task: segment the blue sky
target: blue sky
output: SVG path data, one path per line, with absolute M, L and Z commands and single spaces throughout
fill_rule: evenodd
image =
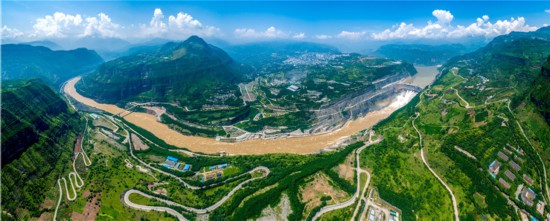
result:
M 489 38 L 512 31 L 530 31 L 550 23 L 550 1 L 522 2 L 495 2 L 455 1 L 451 2 L 429 1 L 420 2 L 412 1 L 379 1 L 373 2 L 355 1 L 351 2 L 313 1 L 299 2 L 293 1 L 263 2 L 233 1 L 171 1 L 167 2 L 155 1 L 80 1 L 76 2 L 50 1 L 2 1 L 2 39 L 29 40 L 92 37 L 115 37 L 135 41 L 157 37 L 180 40 L 194 34 L 204 37 L 219 38 L 234 42 L 273 39 L 292 39 L 316 41 L 375 41 L 429 39 L 458 39 L 470 37 L 484 37 Z

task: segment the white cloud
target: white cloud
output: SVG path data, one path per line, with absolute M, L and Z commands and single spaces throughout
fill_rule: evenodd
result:
M 331 37 L 333 36 L 322 34 L 320 35 L 316 35 L 315 38 L 321 40 L 325 40 L 333 38 Z
M 432 13 L 433 16 L 437 18 L 437 23 L 441 24 L 442 25 L 450 25 L 450 24 L 454 17 L 449 11 L 441 10 L 434 10 Z
M 297 39 L 304 39 L 305 37 L 305 33 L 297 33 L 299 34 L 295 34 L 292 38 Z
M 358 40 L 364 38 L 367 34 L 367 32 L 363 31 L 362 32 L 358 32 L 342 31 L 335 37 L 340 38 L 352 40 Z
M 500 35 L 507 34 L 513 31 L 531 31 L 536 30 L 536 27 L 532 27 L 526 24 L 524 17 L 510 18 L 510 20 L 499 20 L 494 23 L 489 22 L 489 16 L 484 15 L 480 18 L 477 18 L 476 22 L 466 26 L 453 26 L 451 23 L 455 17 L 448 11 L 442 10 L 433 10 L 432 15 L 437 19 L 436 22 L 428 21 L 426 25 L 422 27 L 417 27 L 412 24 L 403 23 L 393 26 L 392 29 L 387 29 L 381 32 L 372 34 L 371 38 L 378 40 L 401 39 L 413 39 L 424 38 L 431 39 L 450 38 L 473 37 L 477 36 L 488 37 L 494 37 Z
M 24 35 L 23 32 L 19 31 L 19 30 L 14 28 L 10 28 L 5 25 L 0 29 L 1 31 L 1 38 L 4 39 L 15 39 Z
M 550 9 L 546 9 L 545 12 L 546 13 L 550 14 Z
M 113 23 L 109 16 L 103 13 L 99 13 L 97 16 L 88 17 L 84 19 L 80 14 L 71 15 L 60 12 L 56 12 L 52 15 L 47 15 L 42 18 L 38 18 L 33 26 L 34 32 L 29 36 L 34 37 L 58 38 L 95 36 L 102 37 L 119 37 L 118 30 L 121 26 L 115 23 Z
M 82 37 L 91 36 L 110 37 L 120 37 L 118 31 L 121 25 L 112 22 L 108 15 L 103 13 L 99 13 L 97 17 L 90 17 L 86 18 L 86 23 L 84 33 L 79 36 Z
M 166 28 L 166 24 L 162 21 L 164 20 L 164 16 L 161 9 L 157 8 L 154 11 L 153 17 L 152 18 L 150 22 L 150 26 L 153 27 L 158 28 L 162 30 Z
M 33 26 L 34 31 L 37 36 L 50 37 L 58 37 L 60 38 L 67 37 L 67 35 L 74 32 L 73 28 L 80 28 L 83 21 L 82 16 L 78 14 L 74 15 L 65 14 L 60 12 L 56 12 L 52 15 L 47 15 L 43 18 L 38 18 Z
M 276 28 L 272 26 L 267 29 L 268 30 L 262 31 L 257 31 L 254 29 L 247 28 L 243 28 L 235 29 L 234 31 L 234 35 L 239 38 L 287 38 L 289 37 L 289 33 L 281 31 Z
M 219 28 L 202 24 L 199 20 L 195 19 L 189 14 L 180 12 L 176 15 L 172 15 L 168 16 L 167 22 L 163 13 L 160 8 L 155 9 L 149 25 L 142 24 L 140 27 L 141 29 L 137 37 L 163 37 L 175 39 L 182 39 L 192 35 L 211 36 L 220 33 Z

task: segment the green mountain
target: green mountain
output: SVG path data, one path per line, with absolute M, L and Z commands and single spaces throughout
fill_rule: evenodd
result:
M 417 64 L 424 65 L 433 65 L 442 64 L 451 58 L 465 53 L 469 50 L 463 45 L 459 44 L 431 45 L 417 44 L 389 44 L 382 46 L 374 52 L 374 54 L 387 57 L 393 59 L 401 60 Z
M 541 69 L 541 73 L 537 80 L 532 92 L 531 93 L 531 100 L 536 106 L 539 111 L 545 118 L 548 124 L 550 125 L 550 67 L 550 55 L 546 62 L 542 65 Z
M 48 48 L 41 46 L 34 46 L 22 44 L 7 44 L 1 46 L 2 58 L 2 80 L 10 80 L 34 78 L 40 78 L 53 85 L 58 86 L 67 80 L 75 76 L 95 69 L 99 64 L 103 63 L 103 59 L 94 51 L 82 48 L 66 51 L 54 51 Z
M 102 65 L 94 72 L 83 77 L 76 86 L 77 90 L 84 95 L 98 100 L 102 102 L 122 104 L 128 101 L 151 101 L 174 102 L 193 109 L 199 108 L 203 105 L 241 105 L 237 84 L 245 78 L 241 71 L 243 67 L 235 62 L 223 50 L 208 44 L 203 39 L 193 36 L 181 43 L 169 42 L 155 50 L 144 50 L 132 55 L 113 60 Z
M 394 114 L 375 128 L 384 138 L 380 145 L 367 149 L 367 166 L 373 170 L 373 179 L 378 187 L 381 197 L 400 208 L 404 217 L 421 217 L 425 219 L 453 220 L 453 206 L 449 192 L 425 166 L 420 156 L 422 149 L 429 165 L 449 187 L 454 194 L 458 207 L 458 214 L 461 220 L 519 220 L 515 208 L 524 210 L 539 220 L 545 219 L 535 210 L 535 204 L 548 198 L 546 171 L 550 171 L 550 128 L 543 116 L 548 109 L 548 57 L 550 53 L 550 28 L 542 28 L 535 32 L 523 33 L 514 33 L 496 38 L 486 46 L 474 52 L 453 58 L 442 67 L 441 74 L 434 83 L 404 108 Z M 516 195 L 517 191 L 529 187 L 537 196 L 530 205 Z M 497 161 L 501 162 L 498 170 L 491 175 L 488 167 Z M 533 178 L 530 182 L 525 177 Z
M 49 189 L 57 185 L 56 181 L 59 175 L 70 168 L 70 161 L 76 137 L 82 126 L 78 113 L 70 110 L 67 104 L 55 91 L 40 80 L 16 81 L 6 81 L 2 83 L 1 133 L 2 171 L 2 209 L 12 215 L 16 219 L 21 220 L 24 214 L 35 216 L 41 215 L 41 206 Z

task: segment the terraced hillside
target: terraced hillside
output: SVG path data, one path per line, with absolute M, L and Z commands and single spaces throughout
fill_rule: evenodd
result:
M 381 196 L 401 209 L 404 217 L 421 217 L 425 219 L 453 219 L 453 204 L 458 205 L 457 214 L 462 220 L 495 219 L 506 219 L 519 220 L 520 216 L 533 217 L 542 220 L 549 208 L 546 203 L 549 199 L 547 172 L 550 168 L 550 127 L 544 119 L 545 101 L 540 99 L 550 96 L 541 79 L 541 67 L 545 74 L 545 61 L 550 53 L 550 28 L 542 28 L 535 32 L 523 33 L 514 33 L 496 38 L 485 47 L 466 55 L 453 58 L 443 66 L 442 74 L 430 88 L 426 89 L 406 107 L 374 129 L 386 138 L 378 147 L 369 149 L 364 156 L 367 162 L 366 166 L 373 169 L 373 180 L 379 188 Z M 542 213 L 536 210 L 538 204 L 542 205 Z M 432 174 L 427 168 L 433 168 Z M 441 183 L 434 174 L 441 178 Z
M 63 99 L 41 80 L 27 80 L 23 81 L 6 81 L 2 83 L 2 124 L 2 195 L 3 199 L 2 204 L 3 210 L 7 212 L 11 218 L 19 220 L 29 216 L 39 216 L 44 209 L 43 204 L 48 190 L 56 184 L 57 177 L 61 175 L 68 167 L 77 133 L 82 126 L 78 113 L 70 109 Z M 3 217 L 8 215 L 2 213 Z

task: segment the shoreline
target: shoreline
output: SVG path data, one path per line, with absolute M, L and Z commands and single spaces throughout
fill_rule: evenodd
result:
M 327 133 L 316 135 L 298 137 L 274 139 L 252 139 L 234 143 L 230 143 L 218 141 L 212 138 L 184 135 L 176 131 L 171 129 L 166 125 L 157 121 L 156 117 L 152 115 L 144 113 L 133 113 L 123 116 L 125 120 L 150 132 L 167 143 L 179 147 L 186 148 L 194 152 L 199 152 L 213 154 L 224 152 L 235 155 L 252 155 L 276 153 L 308 154 L 315 153 L 338 142 L 340 140 L 363 130 L 371 128 L 379 122 L 388 117 L 401 107 L 391 105 L 376 111 L 369 112 L 364 116 L 355 120 L 346 122 L 346 124 L 337 130 Z M 102 104 L 83 96 L 76 92 L 75 85 L 82 77 L 76 77 L 66 82 L 63 89 L 64 93 L 81 103 L 107 112 L 113 114 L 117 114 L 126 111 L 126 110 L 110 104 Z

